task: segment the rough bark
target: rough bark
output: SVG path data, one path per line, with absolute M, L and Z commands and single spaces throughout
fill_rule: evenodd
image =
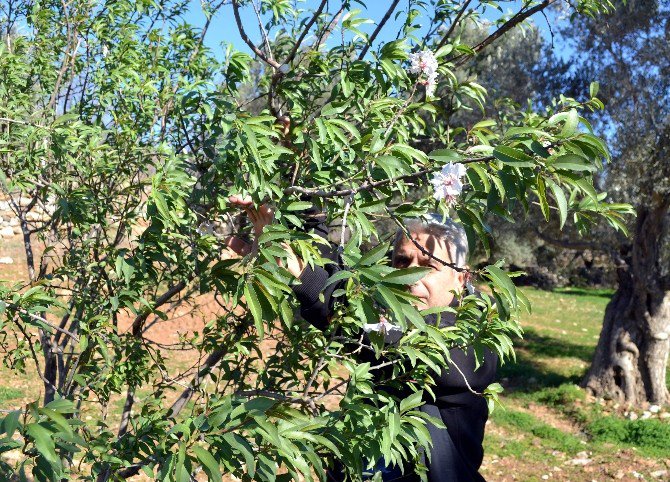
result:
M 636 224 L 628 262 L 618 268 L 618 289 L 606 309 L 603 326 L 592 365 L 582 384 L 596 396 L 615 399 L 636 406 L 646 403 L 661 404 L 670 403 L 670 396 L 666 383 L 666 374 L 670 342 L 670 289 L 661 264 L 661 251 L 670 203 L 670 195 L 653 195 L 650 203 L 638 207 Z

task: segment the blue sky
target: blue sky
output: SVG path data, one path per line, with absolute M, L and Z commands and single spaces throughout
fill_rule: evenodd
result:
M 222 42 L 231 43 L 235 49 L 251 53 L 240 37 L 234 19 L 231 5 L 225 5 L 217 14 L 212 21 L 206 40 L 206 44 L 217 55 L 223 54 Z M 256 42 L 260 42 L 260 35 L 256 16 L 251 6 L 241 8 L 241 19 L 249 37 Z M 366 7 L 359 5 L 353 6 L 362 10 L 361 16 L 377 21 L 382 18 L 388 7 L 389 1 L 369 0 Z M 382 42 L 394 39 L 404 18 L 404 14 L 396 20 L 392 17 L 380 34 L 378 38 Z M 188 22 L 198 26 L 203 25 L 205 21 L 199 1 L 191 0 L 191 11 L 187 18 Z M 498 2 L 505 13 L 519 11 L 523 2 L 519 0 L 504 1 Z M 534 20 L 545 37 L 549 37 L 549 31 L 546 20 L 540 15 L 536 15 Z M 489 7 L 483 16 L 491 21 L 500 17 L 501 13 Z M 302 8 L 312 9 L 318 4 L 318 0 L 306 0 L 301 2 Z M 422 25 L 419 33 L 427 31 L 428 19 L 424 17 L 417 19 L 416 23 Z M 361 26 L 361 30 L 371 32 L 376 26 L 372 24 Z M 401 3 L 396 11 L 401 11 L 404 2 Z

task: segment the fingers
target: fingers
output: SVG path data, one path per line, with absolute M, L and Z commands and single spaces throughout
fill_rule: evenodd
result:
M 267 204 L 263 204 L 257 208 L 254 205 L 251 196 L 232 195 L 228 198 L 230 203 L 245 210 L 249 219 L 254 227 L 254 231 L 256 235 L 260 235 L 266 225 L 271 224 L 274 218 L 274 213 L 272 208 Z
M 253 205 L 253 202 L 251 196 L 232 195 L 228 198 L 231 203 L 240 207 L 249 207 Z

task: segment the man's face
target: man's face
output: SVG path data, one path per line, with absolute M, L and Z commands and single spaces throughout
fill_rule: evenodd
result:
M 410 240 L 403 236 L 394 247 L 392 263 L 395 268 L 405 268 L 418 266 L 431 268 L 431 271 L 415 284 L 408 287 L 410 293 L 420 298 L 416 308 L 421 309 L 433 307 L 448 306 L 455 297 L 451 290 L 460 291 L 464 284 L 464 273 L 457 271 L 422 253 L 420 249 Z M 433 235 L 420 231 L 411 233 L 412 238 L 434 256 L 442 260 L 453 263 L 446 241 Z

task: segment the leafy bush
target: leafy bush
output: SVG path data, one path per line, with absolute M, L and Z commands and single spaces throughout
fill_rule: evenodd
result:
M 541 403 L 558 408 L 573 405 L 575 401 L 584 401 L 586 397 L 585 392 L 576 385 L 572 384 L 564 384 L 557 387 L 545 388 L 536 392 L 532 395 L 535 400 Z

